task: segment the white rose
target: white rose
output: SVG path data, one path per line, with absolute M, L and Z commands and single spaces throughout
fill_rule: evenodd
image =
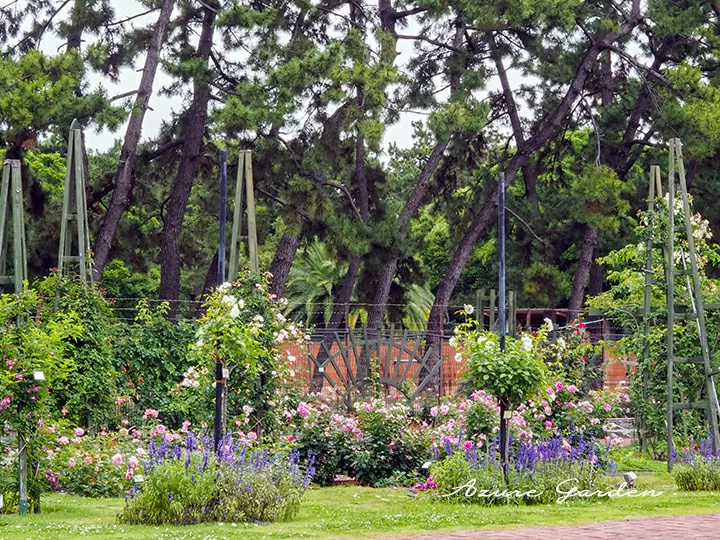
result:
M 473 313 L 474 311 L 474 307 L 470 304 L 465 304 L 463 310 L 464 308 L 465 313 L 469 315 Z
M 566 343 L 564 339 L 565 338 L 560 337 L 557 341 L 558 345 L 564 350 L 566 347 Z
M 545 318 L 544 321 L 548 328 L 548 331 L 553 331 L 554 327 L 553 323 L 552 322 L 549 318 Z
M 523 346 L 525 350 L 525 351 L 529 352 L 532 350 L 533 344 L 532 340 L 529 336 L 525 335 L 522 339 Z
M 237 303 L 238 303 L 238 305 L 241 309 L 245 307 L 245 304 L 244 299 L 240 298 Z
M 218 291 L 223 292 L 231 287 L 231 285 L 229 282 L 225 282 L 218 287 Z
M 487 341 L 487 337 L 483 335 L 479 336 L 477 341 L 478 345 L 482 345 Z
M 454 337 L 450 338 L 449 343 L 450 346 L 455 347 L 457 346 L 457 338 L 453 336 Z
M 222 302 L 230 306 L 234 306 L 237 302 L 234 296 L 230 295 L 224 295 L 222 298 Z
M 234 319 L 238 317 L 240 313 L 240 310 L 237 305 L 233 305 L 233 306 L 230 311 L 230 316 Z
M 459 363 L 462 362 L 462 354 L 460 353 L 456 353 L 455 356 L 455 361 Z

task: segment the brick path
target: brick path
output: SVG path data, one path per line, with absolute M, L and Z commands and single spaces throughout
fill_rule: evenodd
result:
M 521 539 L 544 540 L 678 540 L 720 539 L 720 514 L 664 518 L 652 518 L 630 519 L 622 521 L 607 521 L 581 526 L 562 526 L 527 528 L 513 528 L 501 530 L 483 530 L 456 532 L 441 532 L 411 537 L 388 539 L 386 540 L 512 540 Z

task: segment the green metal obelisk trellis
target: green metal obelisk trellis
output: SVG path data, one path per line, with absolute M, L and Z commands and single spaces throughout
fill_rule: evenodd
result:
M 251 150 L 242 150 L 239 155 L 232 234 L 229 265 L 229 280 L 233 281 L 237 279 L 239 271 L 239 262 L 242 240 L 247 237 L 248 243 L 248 254 L 252 273 L 258 273 L 259 267 L 254 188 Z M 246 237 L 242 236 L 243 187 L 246 188 L 248 233 Z
M 27 258 L 23 200 L 22 191 L 21 166 L 20 160 L 5 159 L 3 163 L 0 191 L 0 287 L 13 289 L 16 294 L 22 293 L 27 277 Z M 25 434 L 18 432 L 19 498 L 19 505 L 20 515 L 28 514 L 27 457 L 27 451 Z M 12 271 L 8 267 L 8 263 L 10 248 L 10 227 L 12 223 L 12 230 L 13 243 Z M 18 325 L 22 324 L 22 320 L 19 315 L 16 321 Z
M 719 437 L 718 427 L 720 408 L 714 380 L 715 374 L 711 364 L 705 318 L 705 308 L 700 286 L 699 274 L 692 225 L 692 215 L 689 204 L 681 141 L 673 138 L 670 142 L 668 200 L 668 240 L 666 261 L 667 299 L 668 310 L 667 317 L 668 332 L 667 339 L 667 422 L 668 470 L 672 470 L 674 410 L 704 409 L 709 423 L 714 453 L 718 452 Z M 674 365 L 680 363 L 693 363 L 701 366 L 704 372 L 707 401 L 691 402 L 675 402 L 673 393 L 674 385 Z M 676 357 L 674 351 L 674 327 L 677 321 L 696 321 L 700 344 L 701 355 L 696 357 Z M 675 269 L 675 234 L 675 179 L 676 167 L 678 176 L 688 251 L 687 260 L 681 249 L 680 256 L 683 263 L 683 269 Z M 675 305 L 674 277 L 685 277 L 690 295 L 691 309 L 688 313 L 678 312 Z
M 67 274 L 69 264 L 74 263 L 77 267 L 78 273 L 83 280 L 92 280 L 89 233 L 85 184 L 85 173 L 83 153 L 82 133 L 78 122 L 74 119 L 70 130 L 67 157 L 67 163 L 64 187 L 64 194 L 58 260 L 58 271 L 60 275 Z M 78 242 L 73 242 L 76 235 Z M 72 253 L 75 245 L 76 253 Z
M 2 176 L 2 183 L 0 187 L 0 286 L 7 289 L 9 285 L 14 285 L 14 292 L 18 293 L 22 291 L 24 282 L 27 278 L 27 260 L 25 236 L 24 211 L 22 191 L 21 172 L 21 161 L 8 159 L 3 161 Z M 10 228 L 11 224 L 13 239 L 13 258 L 9 259 L 10 245 Z M 13 260 L 12 273 L 7 267 L 9 260 Z
M 714 378 L 719 373 L 713 371 L 709 350 L 705 317 L 705 307 L 700 286 L 700 281 L 692 227 L 692 215 L 689 203 L 681 143 L 680 139 L 672 139 L 670 143 L 668 195 L 667 210 L 668 237 L 664 245 L 657 244 L 653 234 L 653 213 L 655 209 L 655 200 L 662 197 L 660 174 L 660 168 L 656 166 L 651 167 L 648 212 L 647 248 L 646 255 L 644 307 L 643 311 L 645 340 L 643 355 L 644 364 L 643 375 L 643 397 L 647 403 L 648 396 L 650 345 L 650 328 L 653 318 L 651 303 L 651 288 L 657 281 L 653 280 L 652 248 L 662 247 L 667 309 L 667 369 L 666 373 L 667 395 L 666 414 L 668 470 L 672 471 L 674 446 L 673 435 L 675 410 L 705 409 L 713 445 L 713 451 L 717 454 L 720 441 L 718 430 L 720 418 L 720 409 Z M 702 367 L 705 380 L 704 389 L 707 400 L 675 402 L 676 377 L 675 366 L 684 363 L 694 364 Z M 674 348 L 674 336 L 677 323 L 695 321 L 697 326 L 700 355 L 691 357 L 677 357 Z M 681 246 L 676 250 L 675 222 L 676 171 L 680 193 L 681 209 L 685 227 L 684 234 L 687 244 L 687 254 Z M 676 304 L 675 280 L 679 278 L 683 279 L 690 303 L 689 307 Z M 641 427 L 642 447 L 646 447 L 646 427 L 644 420 Z M 682 268 L 676 268 L 676 251 L 682 264 Z

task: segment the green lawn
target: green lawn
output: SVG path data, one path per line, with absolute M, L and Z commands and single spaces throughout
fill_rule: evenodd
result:
M 179 527 L 151 527 L 120 525 L 114 520 L 124 503 L 119 499 L 87 499 L 58 494 L 43 497 L 43 514 L 24 517 L 16 516 L 0 516 L 0 539 L 74 539 L 82 537 L 117 539 L 174 539 L 269 538 L 370 538 L 379 536 L 402 535 L 431 531 L 557 524 L 575 524 L 632 517 L 720 512 L 720 493 L 680 493 L 674 488 L 671 477 L 665 474 L 648 475 L 639 477 L 638 487 L 665 491 L 662 496 L 655 498 L 616 499 L 599 502 L 580 501 L 562 505 L 483 507 L 471 504 L 456 505 L 434 501 L 424 497 L 412 499 L 406 490 L 373 489 L 348 486 L 308 491 L 300 516 L 292 522 L 268 525 L 220 524 Z

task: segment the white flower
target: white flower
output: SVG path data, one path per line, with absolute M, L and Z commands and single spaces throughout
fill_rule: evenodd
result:
M 477 342 L 478 345 L 482 345 L 487 341 L 487 337 L 483 335 L 482 335 L 478 337 Z
M 532 340 L 529 336 L 525 335 L 524 335 L 521 340 L 523 344 L 524 349 L 528 352 L 532 350 L 533 344 Z
M 295 362 L 296 358 L 295 356 L 289 355 L 288 356 L 288 361 L 291 362 Z
M 566 347 L 566 343 L 563 337 L 559 337 L 557 341 L 558 345 L 564 350 Z
M 455 356 L 455 361 L 459 363 L 462 362 L 462 354 L 460 353 L 456 353 Z
M 488 340 L 485 345 L 485 348 L 488 350 L 492 350 L 496 345 L 494 341 L 490 340 Z
M 552 322 L 549 318 L 545 318 L 544 321 L 548 328 L 548 331 L 553 331 L 554 327 Z
M 453 337 L 450 338 L 449 343 L 450 346 L 455 347 L 457 346 L 457 338 L 453 336 Z
M 474 307 L 470 304 L 465 304 L 463 310 L 464 308 L 465 313 L 469 315 L 473 313 L 474 311 Z
M 234 319 L 238 317 L 240 313 L 240 310 L 237 305 L 233 305 L 233 306 L 230 311 L 230 316 Z
M 231 295 L 224 295 L 222 298 L 222 302 L 230 306 L 232 306 L 236 305 L 237 301 L 235 297 Z
M 197 341 L 196 346 L 198 347 L 202 347 L 204 343 L 203 338 L 201 338 Z
M 231 287 L 231 283 L 227 282 L 225 282 L 219 286 L 218 287 L 218 291 L 223 292 L 230 288 Z
M 253 316 L 253 321 L 256 322 L 260 323 L 264 322 L 264 319 L 261 314 L 260 316 L 259 314 L 254 317 Z
M 240 309 L 244 308 L 245 306 L 245 304 L 244 299 L 240 298 L 237 302 Z

